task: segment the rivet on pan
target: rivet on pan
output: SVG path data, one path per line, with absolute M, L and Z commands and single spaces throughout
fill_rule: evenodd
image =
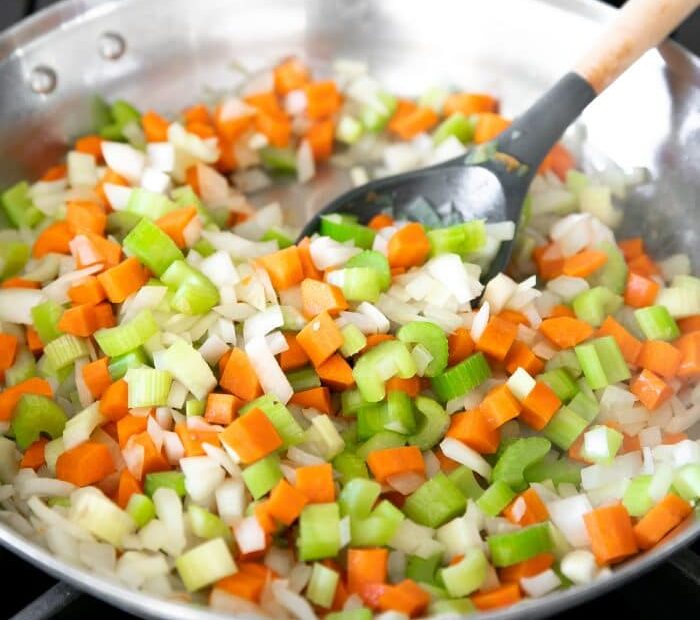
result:
M 106 60 L 116 60 L 122 56 L 126 48 L 126 44 L 122 36 L 118 34 L 110 32 L 107 32 L 100 36 L 98 43 L 99 54 Z
M 40 94 L 49 94 L 55 89 L 57 82 L 57 77 L 54 70 L 45 66 L 38 66 L 31 71 L 29 78 L 29 84 L 33 92 Z

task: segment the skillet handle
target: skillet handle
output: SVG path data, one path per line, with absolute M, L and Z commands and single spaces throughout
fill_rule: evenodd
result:
M 700 5 L 700 0 L 628 0 L 608 27 L 584 57 L 575 66 L 574 71 L 588 82 L 597 93 L 601 92 L 623 73 L 632 64 L 648 50 L 658 45 L 695 9 Z

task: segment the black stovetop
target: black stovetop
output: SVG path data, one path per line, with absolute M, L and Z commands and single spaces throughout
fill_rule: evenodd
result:
M 678 569 L 678 563 L 666 563 L 643 575 L 627 585 L 597 599 L 555 616 L 554 620 L 580 620 L 607 617 L 612 610 L 624 610 L 624 617 L 638 620 L 651 619 L 657 620 L 663 616 L 679 620 L 697 616 L 700 600 L 700 541 L 693 546 L 694 554 L 684 554 L 685 570 Z M 36 605 L 30 610 L 25 608 L 55 586 L 57 581 L 0 547 L 0 567 L 4 576 L 12 575 L 3 590 L 1 618 L 12 618 L 16 620 L 72 620 L 78 618 L 98 618 L 102 620 L 131 620 L 135 617 L 87 595 L 78 596 L 57 613 L 36 613 Z M 0 30 L 31 13 L 52 4 L 57 0 L 0 0 Z M 674 38 L 700 56 L 700 10 L 696 12 L 675 34 Z M 609 4 L 620 6 L 622 0 L 608 0 Z M 47 602 L 52 598 L 49 594 L 43 600 Z

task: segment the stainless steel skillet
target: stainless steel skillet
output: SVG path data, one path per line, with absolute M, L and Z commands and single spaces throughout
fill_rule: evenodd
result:
M 231 61 L 255 71 L 288 54 L 299 53 L 321 69 L 338 56 L 368 60 L 378 78 L 399 92 L 417 93 L 430 84 L 447 82 L 497 93 L 504 102 L 504 113 L 514 115 L 557 78 L 583 50 L 613 11 L 591 0 L 430 0 L 197 0 L 67 0 L 0 35 L 0 188 L 25 176 L 33 177 L 59 156 L 72 137 L 90 128 L 90 95 L 131 98 L 140 106 L 174 111 L 216 89 L 230 90 L 241 78 Z M 683 250 L 700 269 L 700 197 L 700 61 L 670 42 L 651 53 L 596 102 L 582 117 L 588 134 L 582 155 L 587 166 L 600 166 L 604 153 L 624 169 L 645 165 L 656 182 L 640 187 L 627 197 L 624 233 L 644 235 L 653 250 L 663 255 Z M 0 543 L 65 581 L 143 617 L 187 619 L 224 617 L 209 612 L 151 598 L 61 562 L 5 525 L 0 525 Z M 488 616 L 493 618 L 544 617 L 615 587 L 685 547 L 700 531 L 700 524 L 690 521 L 671 541 L 616 570 L 611 578 Z M 343 175 L 327 172 L 306 189 L 276 190 L 298 224 L 350 183 Z

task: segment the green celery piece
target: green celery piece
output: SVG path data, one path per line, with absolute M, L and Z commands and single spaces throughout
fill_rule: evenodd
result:
M 391 340 L 380 343 L 364 354 L 357 360 L 353 369 L 353 376 L 363 399 L 369 402 L 379 402 L 385 398 L 385 381 L 393 376 L 397 376 L 404 379 L 413 377 L 416 373 L 416 366 L 412 356 L 405 344 L 397 340 Z
M 480 485 L 476 479 L 473 472 L 465 466 L 461 465 L 448 474 L 448 478 L 455 484 L 466 498 L 476 500 L 484 493 L 484 489 Z
M 287 373 L 287 378 L 294 392 L 299 392 L 322 386 L 319 376 L 312 367 L 308 366 Z
M 196 251 L 205 258 L 213 254 L 217 251 L 212 244 L 206 239 L 203 238 L 198 241 L 191 248 Z
M 338 501 L 342 516 L 349 515 L 359 518 L 365 518 L 370 516 L 373 507 L 381 493 L 381 485 L 376 481 L 367 479 L 357 478 L 346 483 L 341 492 Z
M 129 408 L 140 407 L 157 407 L 166 405 L 172 382 L 172 376 L 168 371 L 154 369 L 147 367 L 142 368 L 132 368 L 128 370 L 125 379 L 129 385 L 128 390 L 128 402 Z
M 462 256 L 481 250 L 486 246 L 487 236 L 484 220 L 472 220 L 443 228 L 439 227 L 426 232 L 432 248 L 429 255 L 433 256 L 445 253 L 456 253 Z
M 131 193 L 125 209 L 128 212 L 132 213 L 154 220 L 158 219 L 177 208 L 176 204 L 164 195 L 141 188 L 134 188 Z
M 364 128 L 361 122 L 352 116 L 343 113 L 337 124 L 335 135 L 336 140 L 350 145 L 356 143 L 362 136 L 364 132 Z
M 280 466 L 279 457 L 273 453 L 259 460 L 245 468 L 242 473 L 243 480 L 254 500 L 258 500 L 274 488 L 275 485 L 282 479 L 283 475 Z
M 294 245 L 294 239 L 290 234 L 290 232 L 280 227 L 272 227 L 265 231 L 265 232 L 260 239 L 262 241 L 277 241 L 279 249 L 284 249 Z
M 577 170 L 572 169 L 567 172 L 565 183 L 567 188 L 578 197 L 581 191 L 590 184 L 589 178 L 583 173 Z
M 435 446 L 443 437 L 449 426 L 450 421 L 450 417 L 439 403 L 428 397 L 420 395 L 414 399 L 415 408 L 417 411 L 417 430 L 415 434 L 411 435 L 408 439 L 408 444 L 416 446 L 422 450 L 427 450 Z
M 132 517 L 138 528 L 142 528 L 156 516 L 155 507 L 153 502 L 150 497 L 135 492 L 130 498 L 126 507 L 126 512 Z
M 361 406 L 365 403 L 358 389 L 354 388 L 353 389 L 345 390 L 341 393 L 341 415 L 349 417 L 355 416 Z
M 583 418 L 566 406 L 562 406 L 554 415 L 542 430 L 542 434 L 559 448 L 563 450 L 567 450 L 581 434 L 588 425 L 588 421 Z
M 358 447 L 356 451 L 357 456 L 365 460 L 371 451 L 399 447 L 406 445 L 406 438 L 404 435 L 390 431 L 382 431 L 377 433 Z
M 43 434 L 48 434 L 53 440 L 61 436 L 67 421 L 67 416 L 63 409 L 51 399 L 37 394 L 23 394 L 19 400 L 13 411 L 11 429 L 18 447 L 23 450 L 27 448 Z
M 74 363 L 77 358 L 89 356 L 89 350 L 86 341 L 71 334 L 63 334 L 45 345 L 44 351 L 49 363 L 54 370 L 60 370 Z
M 5 371 L 5 383 L 8 388 L 15 385 L 37 375 L 37 369 L 35 359 L 32 353 L 26 349 L 22 349 L 17 353 L 14 365 Z
M 648 491 L 653 477 L 652 475 L 641 475 L 632 479 L 626 489 L 622 499 L 623 504 L 631 517 L 642 517 L 654 506 L 655 502 L 649 495 Z
M 218 289 L 206 276 L 183 260 L 174 260 L 161 276 L 161 281 L 175 292 L 170 304 L 173 309 L 184 314 L 194 315 L 208 313 L 220 300 Z
M 581 293 L 574 298 L 572 302 L 572 308 L 577 317 L 595 327 L 600 327 L 606 316 L 613 314 L 622 307 L 623 303 L 622 297 L 614 293 L 609 289 L 601 286 L 597 286 Z
M 609 242 L 603 242 L 597 246 L 597 249 L 603 252 L 607 255 L 608 259 L 604 266 L 591 276 L 592 285 L 605 287 L 614 293 L 620 295 L 624 293 L 626 285 L 628 270 L 624 256 L 616 244 Z
M 137 347 L 136 349 L 120 355 L 110 358 L 108 368 L 111 378 L 116 381 L 124 377 L 129 369 L 144 366 L 148 364 L 148 359 L 142 347 Z
M 9 221 L 16 228 L 32 228 L 45 218 L 43 213 L 36 208 L 29 194 L 29 184 L 25 181 L 21 181 L 3 192 L 0 196 L 0 202 Z
M 514 490 L 519 491 L 526 487 L 523 473 L 525 468 L 543 459 L 551 447 L 550 441 L 542 437 L 519 438 L 505 449 L 494 466 L 492 474 L 492 481 L 500 480 L 504 482 Z
M 402 326 L 397 333 L 398 339 L 408 344 L 421 344 L 429 351 L 433 358 L 426 368 L 424 374 L 427 377 L 434 377 L 444 372 L 448 361 L 448 340 L 444 330 L 434 323 L 427 321 L 413 321 Z
M 58 338 L 63 332 L 57 327 L 64 310 L 63 307 L 53 300 L 48 300 L 33 307 L 31 311 L 33 325 L 37 332 L 41 341 L 45 346 L 53 340 Z
M 111 113 L 110 105 L 101 97 L 99 95 L 95 95 L 91 100 L 90 105 L 91 109 L 92 127 L 96 133 L 101 133 L 102 127 L 112 124 L 114 120 Z
M 360 112 L 360 119 L 365 129 L 370 132 L 375 133 L 381 132 L 386 126 L 397 107 L 398 102 L 395 96 L 383 91 L 377 92 L 377 101 L 363 106 Z
M 516 531 L 488 536 L 487 541 L 491 554 L 491 560 L 494 566 L 499 567 L 509 566 L 529 559 L 542 553 L 550 552 L 553 548 L 553 542 L 548 521 L 529 526 Z
M 185 413 L 187 417 L 194 416 L 203 416 L 205 412 L 206 406 L 206 401 L 193 399 L 188 399 L 185 404 Z
M 144 486 L 144 492 L 148 497 L 152 497 L 156 490 L 160 488 L 168 488 L 174 490 L 179 497 L 185 497 L 187 493 L 184 473 L 175 471 L 168 471 L 164 472 L 155 472 L 146 474 Z
M 24 266 L 30 257 L 30 248 L 28 244 L 20 242 L 10 241 L 0 241 L 0 278 L 8 278 L 18 273 Z
M 435 528 L 445 524 L 449 520 L 462 514 L 466 507 L 466 499 L 458 487 L 446 476 L 442 472 L 424 483 L 406 499 L 403 509 L 407 517 L 420 524 Z
M 442 562 L 442 553 L 436 553 L 427 558 L 423 558 L 419 556 L 411 555 L 407 555 L 406 570 L 406 578 L 411 579 L 419 583 L 436 584 L 436 573 Z
M 603 367 L 606 378 L 608 384 L 612 384 L 627 380 L 631 377 L 631 373 L 616 341 L 612 336 L 605 336 L 592 341 L 599 360 Z
M 676 470 L 674 474 L 673 487 L 680 496 L 689 501 L 697 500 L 700 496 L 700 464 L 694 463 L 684 465 Z
M 107 224 L 106 228 L 107 232 L 116 236 L 117 238 L 122 239 L 140 222 L 142 218 L 140 215 L 126 211 L 115 211 L 107 215 Z
M 506 483 L 501 480 L 495 480 L 483 493 L 476 501 L 476 503 L 480 510 L 491 517 L 495 517 L 501 513 L 511 502 L 515 498 L 516 494 Z
M 343 273 L 344 280 L 342 288 L 343 294 L 347 300 L 355 302 L 368 301 L 373 303 L 377 301 L 381 292 L 381 275 L 374 269 L 367 267 L 344 268 Z
M 414 413 L 414 408 L 412 399 L 403 391 L 393 390 L 388 393 L 386 405 L 386 419 L 384 425 L 384 429 L 405 434 L 410 434 L 416 431 L 416 419 Z M 427 417 L 425 425 L 428 424 Z
M 385 255 L 377 251 L 367 249 L 354 256 L 345 264 L 345 268 L 365 267 L 370 268 L 378 272 L 380 278 L 381 290 L 387 290 L 391 285 L 392 277 L 389 262 Z
M 247 404 L 239 410 L 239 415 L 244 415 L 252 409 L 257 408 L 263 411 L 277 431 L 287 447 L 299 444 L 304 440 L 304 431 L 291 413 L 288 408 L 272 395 L 265 395 Z
M 349 452 L 343 452 L 333 459 L 333 469 L 340 474 L 340 480 L 341 484 L 346 485 L 351 481 L 355 479 L 368 479 L 369 477 L 367 466 L 364 460 L 353 453 Z
M 530 483 L 550 480 L 556 485 L 567 483 L 580 485 L 581 480 L 581 476 L 580 472 L 583 466 L 565 457 L 555 461 L 547 461 L 543 460 L 535 463 L 527 467 L 524 471 L 524 475 L 526 482 Z
M 366 345 L 367 340 L 365 336 L 356 325 L 349 323 L 340 330 L 343 337 L 343 344 L 340 349 L 342 355 L 347 358 L 361 351 Z
M 461 143 L 465 144 L 472 141 L 476 127 L 476 123 L 473 117 L 465 115 L 459 112 L 455 112 L 448 117 L 437 127 L 433 133 L 433 144 L 437 146 L 449 137 L 453 136 L 458 139 Z
M 197 208 L 198 214 L 201 219 L 204 226 L 207 227 L 212 224 L 212 214 L 204 205 L 199 197 L 194 191 L 190 185 L 186 185 L 172 189 L 171 196 L 173 201 L 175 202 L 176 208 L 194 206 Z M 208 241 L 201 239 L 198 244 L 204 242 L 209 247 L 211 247 L 211 251 L 207 253 L 202 252 L 195 246 L 199 253 L 206 257 L 215 251 Z
M 299 521 L 299 533 L 297 539 L 297 543 L 300 561 L 306 561 L 336 557 L 341 546 L 340 533 L 340 515 L 338 503 L 310 504 L 303 509 Z
M 455 597 L 462 597 L 470 594 L 481 587 L 487 575 L 489 563 L 483 551 L 478 548 L 471 548 L 466 551 L 463 558 L 459 562 L 448 567 L 440 569 L 439 574 L 441 580 L 444 584 L 450 596 Z
M 364 441 L 385 430 L 385 424 L 388 418 L 388 404 L 384 401 L 379 403 L 368 403 L 359 408 L 357 415 L 357 437 L 359 441 Z M 400 432 L 395 429 L 394 432 Z
M 314 604 L 324 608 L 330 608 L 335 597 L 336 590 L 340 576 L 338 572 L 319 563 L 314 563 L 312 573 L 306 591 L 307 598 Z
M 135 256 L 157 276 L 161 276 L 174 260 L 183 260 L 184 256 L 172 239 L 158 226 L 152 221 L 145 217 L 128 233 L 123 242 L 123 246 L 126 253 Z
M 656 305 L 635 310 L 634 315 L 637 322 L 641 330 L 648 340 L 655 340 L 672 341 L 679 337 L 681 333 L 676 321 L 672 318 L 666 306 Z
M 295 152 L 289 148 L 282 148 L 269 146 L 259 150 L 260 158 L 264 167 L 272 172 L 293 174 L 291 173 L 296 173 L 297 165 Z
M 478 352 L 459 363 L 449 368 L 442 373 L 431 378 L 431 386 L 436 395 L 441 401 L 445 402 L 466 394 L 480 385 L 491 375 L 490 368 L 482 352 Z
M 118 356 L 140 347 L 160 330 L 150 310 L 145 309 L 140 312 L 130 321 L 111 328 L 102 329 L 97 331 L 94 336 L 103 352 L 110 357 Z
M 358 223 L 349 221 L 338 214 L 321 215 L 319 233 L 323 236 L 327 236 L 339 242 L 354 241 L 356 247 L 368 250 L 372 247 L 376 233 L 373 229 Z
M 572 411 L 588 422 L 592 422 L 597 416 L 600 409 L 598 403 L 595 399 L 581 391 L 569 401 L 567 407 Z
M 350 610 L 346 610 L 330 613 L 324 616 L 324 620 L 372 620 L 373 616 L 372 611 L 365 607 L 361 607 Z
M 47 505 L 52 508 L 58 506 L 65 508 L 70 508 L 71 504 L 70 499 L 66 497 L 52 497 L 47 499 Z
M 602 365 L 593 342 L 579 345 L 574 349 L 580 364 L 587 383 L 592 390 L 596 390 L 608 386 L 608 381 L 605 371 Z
M 565 368 L 559 367 L 540 374 L 537 378 L 544 383 L 554 391 L 560 401 L 566 403 L 576 396 L 579 392 L 579 388 L 574 380 Z
M 469 598 L 457 598 L 455 599 L 433 600 L 428 607 L 429 614 L 437 616 L 440 615 L 446 615 L 452 617 L 459 617 L 478 611 Z
M 367 518 L 351 517 L 351 546 L 356 547 L 380 547 L 388 545 L 404 518 L 403 513 L 387 500 L 383 500 Z
M 189 504 L 187 512 L 192 531 L 198 537 L 207 539 L 222 538 L 225 540 L 230 540 L 232 535 L 231 529 L 217 516 L 204 508 L 195 504 Z

